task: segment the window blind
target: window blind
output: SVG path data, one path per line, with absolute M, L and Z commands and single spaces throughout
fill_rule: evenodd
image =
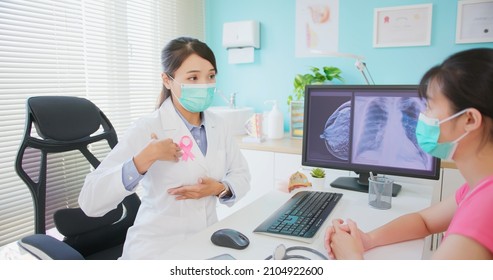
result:
M 34 223 L 33 203 L 28 188 L 15 173 L 14 164 L 18 148 L 23 136 L 26 113 L 25 103 L 28 97 L 43 95 L 61 95 L 85 97 L 95 103 L 107 116 L 121 137 L 129 125 L 139 117 L 153 110 L 161 87 L 160 51 L 168 41 L 178 36 L 190 36 L 204 40 L 204 0 L 120 0 L 92 1 L 70 0 L 60 1 L 40 0 L 36 1 L 2 0 L 0 4 L 0 224 L 0 246 L 17 240 L 21 237 L 33 233 Z M 51 208 L 47 210 L 47 227 L 53 227 L 52 214 L 56 208 L 77 206 L 77 197 L 85 176 L 91 169 L 79 153 L 63 153 L 48 156 L 48 184 L 47 203 Z M 33 173 L 37 171 L 39 162 L 26 160 L 23 164 Z M 96 144 L 93 149 L 101 160 L 109 150 Z

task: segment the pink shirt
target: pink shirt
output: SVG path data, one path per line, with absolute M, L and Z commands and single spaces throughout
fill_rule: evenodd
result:
M 445 235 L 445 237 L 452 234 L 457 234 L 471 238 L 485 247 L 491 252 L 493 252 L 493 175 L 480 182 L 478 186 L 471 191 L 469 185 L 466 183 L 457 190 L 455 196 L 458 207 Z

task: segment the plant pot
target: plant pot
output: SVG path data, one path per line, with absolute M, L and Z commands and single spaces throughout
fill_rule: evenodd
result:
M 325 178 L 318 178 L 310 177 L 313 189 L 321 189 L 325 188 Z

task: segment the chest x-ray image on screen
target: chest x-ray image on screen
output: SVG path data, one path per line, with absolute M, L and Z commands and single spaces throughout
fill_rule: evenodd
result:
M 379 97 L 371 97 L 356 95 L 354 99 L 354 107 L 356 112 L 362 111 L 362 114 L 354 114 L 353 145 L 352 149 L 354 152 L 352 156 L 352 162 L 358 164 L 371 164 L 383 166 L 399 166 L 404 168 L 423 169 L 428 169 L 432 163 L 432 159 L 418 146 L 415 134 L 416 123 L 420 112 L 425 109 L 425 103 L 417 97 L 397 97 L 393 96 Z
M 314 85 L 306 87 L 305 102 L 305 116 L 302 161 L 302 165 L 348 170 L 357 172 L 360 177 L 341 177 L 332 182 L 331 186 L 336 187 L 361 191 L 367 191 L 369 172 L 393 175 L 432 179 L 439 179 L 439 160 L 427 154 L 418 146 L 415 134 L 416 123 L 420 112 L 426 109 L 424 100 L 420 99 L 418 95 L 418 86 L 410 85 L 381 86 L 373 85 L 347 86 L 343 85 Z M 393 193 L 395 197 L 400 190 L 400 186 L 396 185 Z

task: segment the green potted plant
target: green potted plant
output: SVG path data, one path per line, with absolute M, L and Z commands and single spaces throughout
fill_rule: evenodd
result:
M 303 138 L 303 125 L 304 103 L 302 100 L 304 97 L 306 85 L 315 84 L 321 84 L 335 80 L 344 81 L 340 74 L 341 74 L 341 70 L 339 68 L 330 66 L 325 66 L 321 68 L 315 67 L 310 67 L 310 73 L 302 74 L 297 74 L 294 79 L 293 86 L 294 84 L 294 95 L 289 95 L 287 101 L 290 111 L 290 133 L 292 138 Z
M 317 178 L 325 178 L 325 170 L 324 170 L 320 168 L 313 168 L 310 173 L 312 177 Z
M 321 168 L 313 168 L 310 173 L 311 177 L 311 182 L 313 187 L 316 188 L 324 188 L 325 184 L 325 170 Z
M 311 73 L 301 74 L 297 74 L 294 79 L 293 86 L 294 84 L 294 96 L 289 94 L 288 99 L 288 105 L 294 100 L 299 101 L 304 97 L 305 89 L 305 85 L 316 84 L 322 84 L 328 81 L 331 81 L 335 79 L 343 82 L 344 80 L 341 76 L 341 71 L 339 68 L 330 66 L 325 66 L 321 69 L 317 67 L 312 66 L 310 69 Z

